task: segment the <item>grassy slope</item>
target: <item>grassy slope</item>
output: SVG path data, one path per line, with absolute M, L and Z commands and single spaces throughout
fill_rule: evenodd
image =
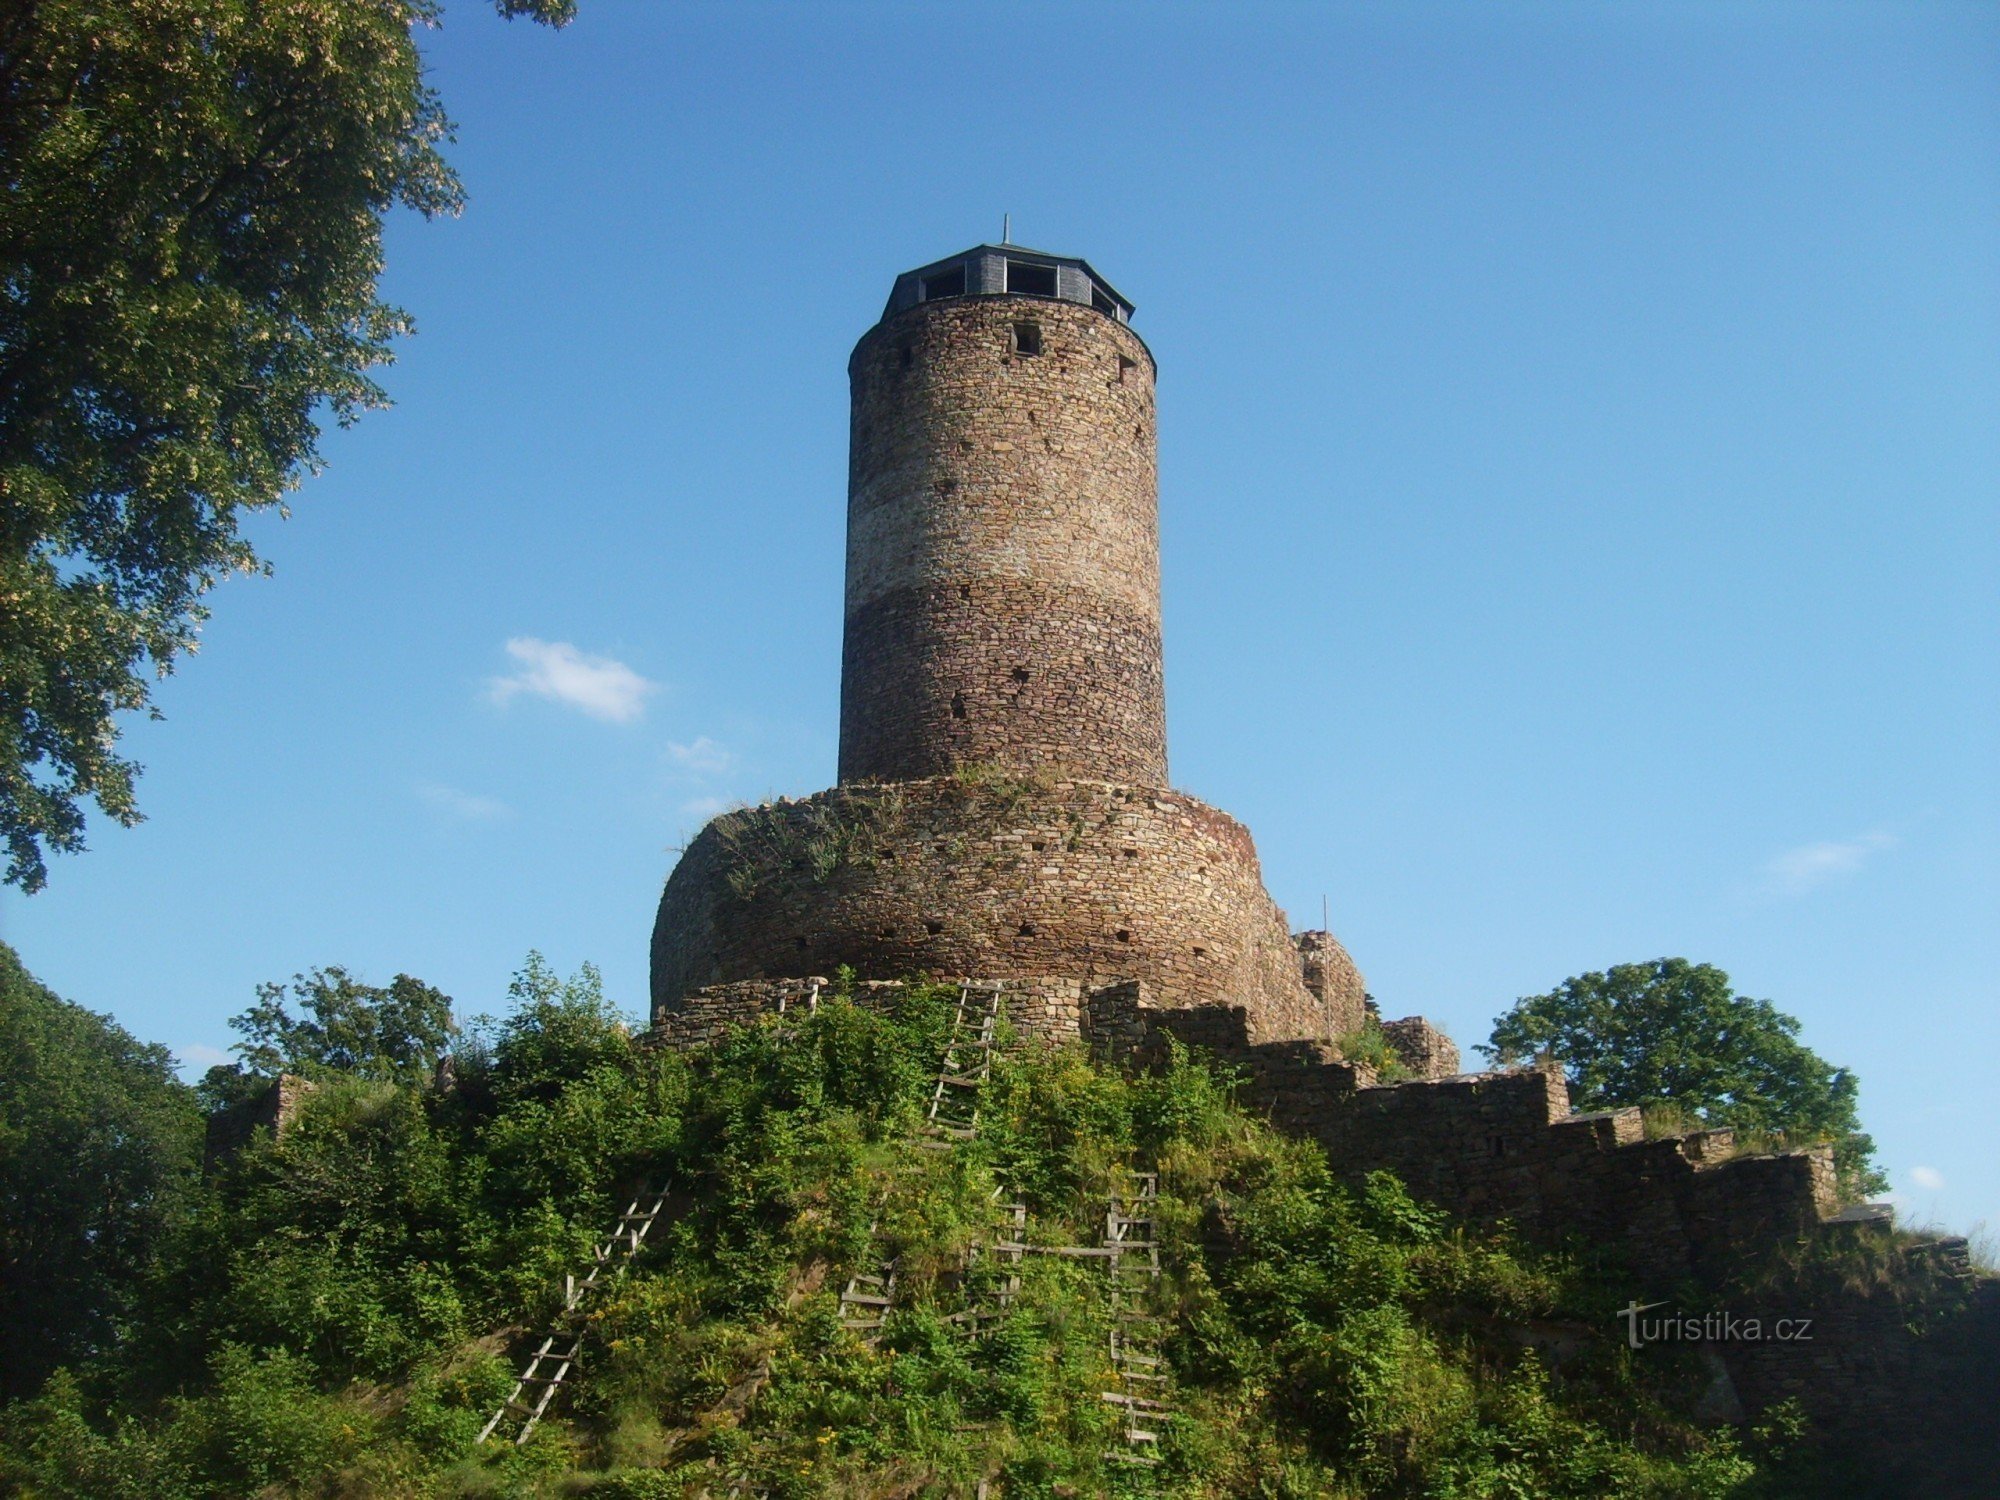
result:
M 1703 1373 L 1671 1349 L 1630 1356 L 1609 1337 L 1616 1287 L 1581 1263 L 1466 1234 L 1380 1175 L 1359 1195 L 1334 1186 L 1318 1148 L 1280 1137 L 1233 1106 L 1225 1084 L 1193 1061 L 1136 1081 L 1032 1044 L 1003 1054 L 985 1091 L 979 1139 L 942 1152 L 915 1148 L 948 1017 L 944 996 L 915 990 L 892 1017 L 836 1002 L 689 1058 L 634 1052 L 594 993 L 541 990 L 465 1059 L 449 1096 L 331 1080 L 281 1141 L 260 1143 L 215 1182 L 164 1243 L 148 1310 L 116 1353 L 0 1415 L 0 1472 L 20 1493 L 105 1499 L 213 1495 L 727 1495 L 969 1495 L 982 1477 L 1004 1494 L 1667 1496 L 1766 1493 L 1750 1456 L 1684 1417 Z M 1097 1244 L 1107 1197 L 1133 1167 L 1156 1168 L 1175 1409 L 1156 1471 L 1114 1465 L 1103 1263 L 1030 1255 L 1014 1306 L 980 1338 L 948 1316 L 987 1296 L 995 1266 L 966 1252 L 990 1234 L 995 1191 L 1029 1204 L 1034 1242 Z M 556 1288 L 634 1181 L 663 1174 L 675 1184 L 674 1215 L 631 1275 L 591 1306 L 587 1366 L 527 1446 L 476 1448 L 472 1438 L 508 1386 L 514 1333 L 549 1316 Z M 841 1328 L 836 1293 L 852 1268 L 895 1254 L 902 1293 L 877 1348 Z M 1552 1366 L 1534 1345 L 1569 1351 Z

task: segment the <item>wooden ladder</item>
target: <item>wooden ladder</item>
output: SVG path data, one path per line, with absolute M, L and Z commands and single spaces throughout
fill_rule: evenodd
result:
M 966 981 L 961 984 L 957 1008 L 925 1120 L 935 1140 L 923 1143 L 935 1149 L 947 1149 L 955 1142 L 974 1138 L 977 1132 L 979 1092 L 989 1073 L 1003 997 L 1001 983 Z
M 1100 1394 L 1103 1401 L 1121 1409 L 1123 1446 L 1104 1455 L 1113 1461 L 1145 1467 L 1158 1466 L 1159 1426 L 1171 1416 L 1165 1360 L 1162 1351 L 1165 1324 L 1155 1311 L 1161 1266 L 1153 1212 L 1157 1195 L 1157 1173 L 1134 1173 L 1135 1191 L 1128 1197 L 1114 1192 L 1106 1214 L 1103 1244 L 1110 1283 L 1110 1355 L 1114 1386 Z
M 565 1275 L 562 1306 L 551 1327 L 531 1353 L 511 1393 L 481 1431 L 478 1441 L 484 1444 L 510 1419 L 520 1422 L 513 1443 L 524 1444 L 550 1406 L 560 1386 L 578 1364 L 581 1349 L 583 1304 L 594 1292 L 623 1276 L 666 1207 L 667 1186 L 642 1192 L 632 1200 L 607 1238 L 595 1245 L 591 1262 L 584 1276 Z
M 998 1263 L 1001 1272 L 984 1300 L 947 1316 L 946 1321 L 965 1325 L 977 1335 L 987 1331 L 985 1325 L 1000 1319 L 1020 1293 L 1022 1256 L 1035 1248 L 1026 1242 L 1028 1209 L 1024 1202 L 1002 1202 L 1006 1189 L 996 1186 L 990 1199 L 995 1218 L 989 1223 L 990 1239 L 970 1244 L 965 1253 L 963 1267 L 969 1272 L 981 1259 L 990 1256 Z
M 877 1262 L 872 1273 L 857 1272 L 851 1276 L 841 1294 L 839 1311 L 842 1327 L 859 1334 L 865 1344 L 872 1345 L 878 1341 L 896 1292 L 896 1261 L 892 1258 Z M 877 1223 L 870 1222 L 867 1245 L 873 1247 Z

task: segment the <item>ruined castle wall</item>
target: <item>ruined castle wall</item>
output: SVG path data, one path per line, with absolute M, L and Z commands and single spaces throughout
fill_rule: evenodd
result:
M 1835 1215 L 1831 1155 L 1823 1150 L 1736 1157 L 1728 1129 L 1647 1141 L 1636 1109 L 1570 1115 L 1561 1077 L 1542 1073 L 1481 1074 L 1437 1083 L 1378 1085 L 1367 1067 L 1337 1059 L 1323 1041 L 1250 1042 L 1244 1006 L 1158 1007 L 1146 985 L 1127 980 L 1092 988 L 1071 978 L 1004 981 L 1004 1017 L 1018 1037 L 1046 1043 L 1084 1042 L 1109 1060 L 1158 1065 L 1170 1036 L 1214 1054 L 1244 1078 L 1243 1098 L 1287 1132 L 1322 1141 L 1337 1172 L 1352 1182 L 1379 1168 L 1395 1171 L 1417 1195 L 1477 1224 L 1505 1221 L 1535 1240 L 1618 1253 L 1632 1276 L 1630 1298 L 1664 1317 L 1759 1319 L 1764 1337 L 1728 1336 L 1701 1348 L 1718 1378 L 1701 1402 L 1709 1421 L 1754 1417 L 1786 1399 L 1800 1402 L 1824 1440 L 1854 1443 L 1881 1493 L 1977 1493 L 1990 1476 L 1990 1396 L 2000 1372 L 2000 1280 L 1972 1270 L 1963 1240 L 1915 1243 L 1890 1237 L 1885 1219 L 1865 1212 Z M 659 1020 L 648 1041 L 678 1050 L 716 1039 L 730 1025 L 805 1003 L 817 980 L 777 979 L 708 987 Z M 1621 1321 L 1556 1329 L 1572 1348 L 1624 1339 Z M 891 1006 L 901 985 L 861 984 L 857 1004 Z M 1775 1319 L 1810 1327 L 1809 1339 L 1771 1338 Z M 1530 1343 L 1551 1330 L 1523 1329 Z
M 917 780 L 976 763 L 1156 787 L 1167 784 L 1160 627 L 1153 359 L 1130 327 L 1085 306 L 1025 297 L 975 297 L 920 304 L 888 318 L 863 337 L 850 360 L 852 416 L 839 780 Z
M 1384 1036 L 1397 1058 L 1412 1076 L 1422 1079 L 1442 1079 L 1459 1075 L 1461 1059 L 1457 1046 L 1448 1035 L 1421 1016 L 1382 1022 L 1381 1027 Z
M 1314 929 L 1297 934 L 1295 940 L 1305 985 L 1326 1006 L 1336 1034 L 1359 1031 L 1365 1022 L 1367 998 L 1365 980 L 1349 954 L 1330 931 Z
M 652 946 L 655 1016 L 681 1011 L 690 992 L 717 983 L 853 968 L 867 977 L 925 974 L 999 979 L 1063 974 L 1088 986 L 1142 980 L 1154 1005 L 1249 1004 L 1248 1033 L 1259 1041 L 1332 1035 L 1325 1010 L 1303 985 L 1284 916 L 1264 891 L 1252 839 L 1234 819 L 1181 794 L 1088 782 L 941 778 L 889 787 L 849 787 L 718 817 L 689 845 L 663 893 Z

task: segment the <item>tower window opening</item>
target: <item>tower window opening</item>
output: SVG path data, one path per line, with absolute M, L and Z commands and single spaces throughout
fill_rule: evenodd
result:
M 1131 941 L 1131 933 L 1129 929 L 1120 929 L 1116 931 L 1116 941 L 1128 943 Z
M 900 347 L 900 367 L 906 371 L 914 366 L 914 348 L 912 344 L 905 342 Z
M 1117 358 L 1118 378 L 1119 383 L 1125 383 L 1130 372 L 1136 368 L 1136 362 L 1128 357 L 1121 355 Z M 906 349 L 906 366 L 908 362 Z
M 1118 315 L 1117 304 L 1099 287 L 1093 282 L 1091 289 L 1091 304 L 1094 309 L 1115 319 Z
M 1030 680 L 1030 671 L 1024 667 L 1017 667 L 1011 670 L 1011 679 L 1018 683 L 1025 683 Z
M 951 716 L 956 719 L 964 719 L 966 715 L 966 707 L 965 698 L 962 692 L 953 693 L 950 703 Z
M 1006 271 L 1006 291 L 1011 294 L 1051 297 L 1057 296 L 1057 272 L 1055 267 L 1008 260 Z
M 1020 924 L 1017 935 L 1023 937 L 1031 937 L 1036 934 L 1036 930 L 1034 926 L 1031 922 L 1024 922 Z
M 1030 322 L 1018 322 L 1013 325 L 1013 348 L 1016 355 L 1033 356 L 1041 354 L 1043 349 L 1041 330 L 1038 324 Z
M 921 284 L 921 300 L 927 301 L 964 295 L 966 291 L 966 268 L 961 264 L 950 269 L 923 278 Z

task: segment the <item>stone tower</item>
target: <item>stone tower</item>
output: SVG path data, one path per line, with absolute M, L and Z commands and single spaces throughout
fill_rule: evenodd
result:
M 849 362 L 852 408 L 839 780 L 907 782 L 977 764 L 1017 772 L 1049 770 L 1105 782 L 1167 784 L 1161 654 L 1153 358 L 1127 322 L 1132 307 L 1083 261 L 988 245 L 899 277 L 882 320 L 862 337 Z
M 1167 786 L 1162 682 L 1153 357 L 1129 325 L 1133 307 L 1083 260 L 985 244 L 898 277 L 882 318 L 851 355 L 852 417 L 838 787 L 720 816 L 691 841 L 663 891 L 652 942 L 654 1014 L 698 1019 L 708 986 L 854 970 L 865 979 L 915 975 L 1060 982 L 1082 997 L 1122 987 L 1151 1006 L 1240 1008 L 1254 1041 L 1325 1040 L 1361 1024 L 1361 980 L 1329 937 L 1312 947 L 1314 982 L 1308 983 L 1282 913 L 1265 892 L 1252 838 L 1233 818 Z

